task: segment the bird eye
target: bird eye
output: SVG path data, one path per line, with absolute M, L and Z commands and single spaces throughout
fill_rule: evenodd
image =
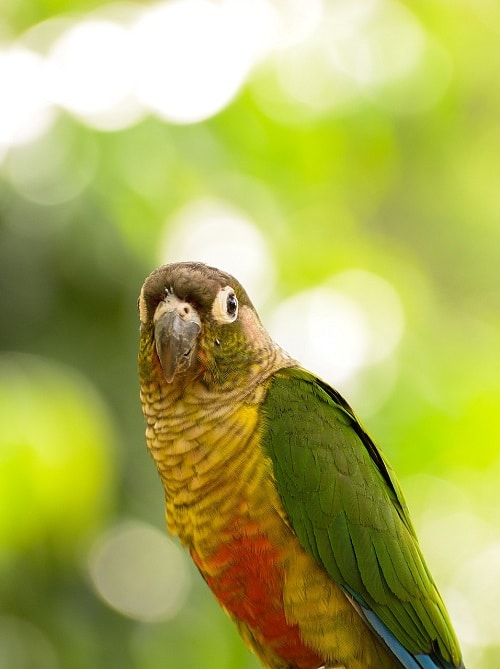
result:
M 216 320 L 222 323 L 231 323 L 236 320 L 238 313 L 238 301 L 233 289 L 229 285 L 220 290 L 212 306 L 212 314 Z
M 237 313 L 238 306 L 238 302 L 235 294 L 234 293 L 230 293 L 227 297 L 226 304 L 226 308 L 228 316 L 235 316 Z

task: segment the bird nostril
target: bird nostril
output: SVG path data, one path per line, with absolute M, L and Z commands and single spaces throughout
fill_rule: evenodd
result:
M 183 304 L 185 305 L 180 305 L 177 311 L 178 315 L 182 318 L 184 318 L 190 315 L 191 313 L 191 308 L 189 305 Z

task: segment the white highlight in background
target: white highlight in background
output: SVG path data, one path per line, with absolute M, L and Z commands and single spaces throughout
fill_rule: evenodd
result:
M 222 109 L 232 100 L 243 84 L 258 55 L 260 39 L 256 16 L 246 1 L 213 3 L 208 0 L 174 0 L 148 10 L 133 29 L 132 38 L 135 43 L 134 51 L 137 58 L 137 94 L 143 104 L 167 120 L 178 123 L 193 123 L 208 118 Z
M 14 46 L 6 50 L 0 52 L 0 89 L 1 93 L 0 116 L 0 158 L 2 146 L 22 145 L 36 138 L 51 126 L 54 116 L 54 111 L 46 85 L 46 65 L 43 58 L 30 50 L 18 46 Z
M 190 581 L 184 556 L 178 546 L 163 533 L 153 527 L 141 522 L 134 521 L 122 523 L 100 537 L 91 550 L 88 566 L 91 581 L 97 593 L 108 605 L 131 618 L 143 621 L 155 621 L 174 617 L 184 604 L 190 587 Z
M 304 366 L 337 384 L 346 384 L 364 367 L 381 361 L 392 353 L 400 340 L 404 326 L 403 310 L 397 293 L 389 283 L 374 274 L 360 270 L 351 270 L 339 274 L 323 285 L 292 296 L 276 308 L 270 317 L 270 333 L 277 342 Z
M 128 30 L 112 21 L 99 19 L 88 19 L 70 27 L 54 44 L 49 57 L 50 82 L 54 101 L 91 124 L 102 129 L 115 130 L 129 125 L 139 119 L 144 113 L 134 97 L 134 83 L 132 74 L 134 70 L 134 55 L 130 47 Z

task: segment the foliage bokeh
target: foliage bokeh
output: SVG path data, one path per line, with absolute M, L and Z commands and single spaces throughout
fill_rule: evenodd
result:
M 186 558 L 165 536 L 162 490 L 144 444 L 135 364 L 138 333 L 136 301 L 144 277 L 158 264 L 175 259 L 220 259 L 216 263 L 236 274 L 239 263 L 252 280 L 248 288 L 268 325 L 287 312 L 275 331 L 299 330 L 311 303 L 321 312 L 332 306 L 359 304 L 370 325 L 383 333 L 384 309 L 365 292 L 379 280 L 394 294 L 402 314 L 398 339 L 387 353 L 339 374 L 320 369 L 352 402 L 400 476 L 425 553 L 446 600 L 463 647 L 467 667 L 500 667 L 500 628 L 497 618 L 500 576 L 499 457 L 500 429 L 500 207 L 495 179 L 500 140 L 498 88 L 500 9 L 488 2 L 323 1 L 290 3 L 296 14 L 282 23 L 297 36 L 260 56 L 226 102 L 200 118 L 175 122 L 156 110 L 140 110 L 134 119 L 105 127 L 63 104 L 54 104 L 20 141 L 0 128 L 0 419 L 0 668 L 75 669 L 82 667 L 248 669 L 258 667 Z M 66 30 L 107 9 L 113 17 L 145 12 L 156 5 L 102 5 L 86 0 L 66 4 L 53 0 L 38 5 L 22 1 L 4 6 L 0 29 L 0 80 L 9 79 L 7 54 L 18 44 L 50 59 L 53 42 Z M 340 35 L 345 68 L 354 58 L 355 35 L 342 31 L 356 13 L 375 14 L 386 39 L 376 38 L 395 74 L 377 79 L 362 59 L 345 74 L 325 72 L 325 53 Z M 326 354 L 335 361 L 347 344 L 326 330 Z M 413 40 L 420 45 L 416 62 L 403 67 Z M 302 342 L 313 361 L 318 354 L 310 337 Z M 276 1 L 278 17 L 293 10 Z M 329 12 L 331 36 L 320 26 Z M 238 1 L 218 3 L 237 10 Z M 165 65 L 182 72 L 183 62 Z M 150 562 L 152 551 L 164 561 Z

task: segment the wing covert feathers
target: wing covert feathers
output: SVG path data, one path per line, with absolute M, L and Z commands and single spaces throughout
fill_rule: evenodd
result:
M 380 635 L 382 627 L 414 657 L 430 655 L 437 667 L 459 667 L 460 651 L 444 605 L 424 561 L 397 481 L 386 461 L 360 425 L 350 408 L 337 392 L 301 368 L 290 368 L 276 373 L 270 382 L 263 406 L 263 446 L 272 461 L 277 487 L 290 521 L 302 545 L 352 599 L 355 606 L 372 628 Z M 373 614 L 382 625 L 378 630 L 373 623 Z

